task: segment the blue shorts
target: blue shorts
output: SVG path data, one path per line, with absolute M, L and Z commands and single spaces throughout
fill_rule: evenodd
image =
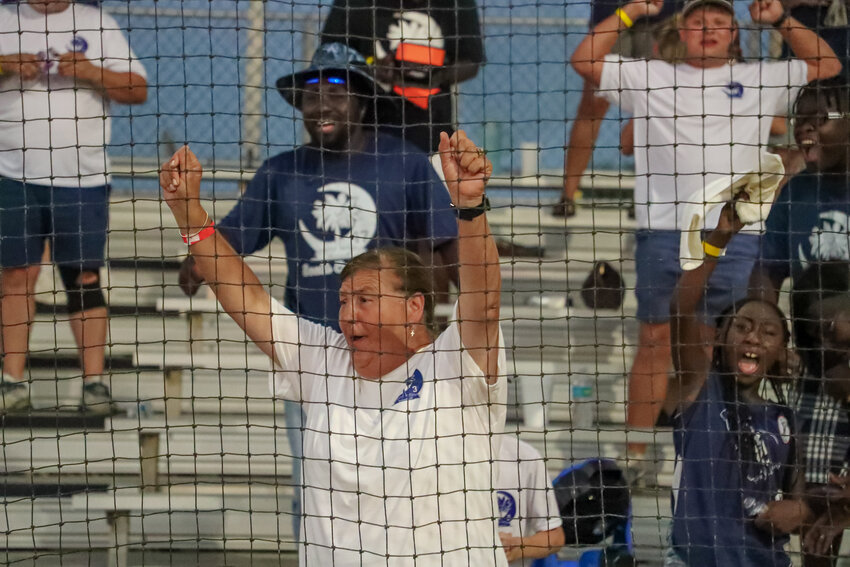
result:
M 104 265 L 108 220 L 108 206 L 109 186 L 79 188 L 57 187 L 29 184 L 0 177 L 0 267 L 7 268 L 35 265 L 41 262 L 45 240 L 50 239 L 53 263 L 82 269 L 96 269 Z
M 638 320 L 645 323 L 667 323 L 670 318 L 670 303 L 674 289 L 682 272 L 679 261 L 680 232 L 668 230 L 639 230 L 636 234 L 635 260 L 637 277 L 635 292 L 638 304 L 637 315 Z M 700 316 L 706 324 L 713 325 L 718 316 L 735 302 L 746 297 L 750 275 L 759 250 L 760 236 L 753 234 L 739 234 L 732 239 L 709 281 L 707 290 L 703 297 Z

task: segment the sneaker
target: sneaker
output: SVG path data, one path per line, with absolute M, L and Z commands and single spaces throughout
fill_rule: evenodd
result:
M 575 216 L 577 212 L 575 200 L 564 197 L 554 206 L 552 213 L 554 217 L 560 217 L 569 218 Z
M 29 384 L 24 381 L 20 382 L 0 381 L 0 413 L 24 411 L 30 408 L 30 393 Z
M 112 400 L 110 389 L 102 383 L 98 382 L 91 382 L 84 384 L 80 407 L 82 411 L 99 414 L 111 414 L 115 412 L 116 407 Z

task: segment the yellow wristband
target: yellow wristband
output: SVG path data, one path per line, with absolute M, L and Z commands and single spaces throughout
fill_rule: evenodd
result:
M 714 246 L 705 241 L 702 242 L 704 252 L 706 256 L 714 258 L 719 258 L 723 253 L 724 249 Z
M 629 28 L 633 27 L 634 23 L 632 19 L 625 13 L 626 12 L 619 7 L 615 12 L 626 27 Z

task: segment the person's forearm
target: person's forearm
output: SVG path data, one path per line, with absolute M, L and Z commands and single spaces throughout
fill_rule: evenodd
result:
M 460 289 L 460 307 L 468 317 L 477 320 L 498 321 L 500 306 L 501 274 L 496 245 L 485 214 L 470 221 L 458 220 L 458 273 Z
M 574 52 L 570 62 L 577 73 L 595 86 L 599 86 L 601 75 L 601 68 L 605 56 L 611 52 L 618 39 L 620 32 L 627 28 L 618 13 L 614 13 L 596 26 L 591 32 L 586 35 Z M 619 8 L 633 21 L 638 19 L 640 15 L 638 8 L 631 2 Z
M 792 16 L 788 16 L 782 24 L 776 28 L 794 54 L 796 58 L 803 60 L 809 66 L 808 80 L 829 78 L 840 74 L 842 66 L 834 51 L 824 39 Z
M 497 248 L 485 214 L 471 220 L 458 220 L 458 267 L 459 287 L 458 314 L 462 331 L 473 327 L 463 321 L 472 322 L 477 333 L 483 333 L 475 338 L 475 344 L 486 350 L 486 364 L 482 365 L 489 380 L 494 381 L 498 378 L 498 365 L 499 327 L 501 292 L 501 275 Z M 472 344 L 462 336 L 465 345 Z
M 703 263 L 695 269 L 683 272 L 675 289 L 671 303 L 671 316 L 691 316 L 695 314 L 702 298 L 710 278 L 717 266 L 718 258 L 706 253 Z M 714 230 L 705 239 L 705 243 L 721 250 L 725 249 L 733 234 L 718 230 Z
M 81 77 L 88 82 L 110 100 L 117 103 L 131 105 L 144 103 L 147 98 L 147 85 L 145 79 L 141 76 L 132 72 L 121 73 L 112 71 L 94 65 Z
M 552 530 L 544 531 L 539 532 L 531 536 L 522 537 L 522 555 L 524 559 L 537 559 L 546 557 L 559 551 L 564 543 L 563 528 L 559 527 Z
M 270 311 L 268 294 L 257 277 L 219 231 L 215 230 L 213 235 L 189 246 L 189 251 L 195 262 L 195 269 L 206 280 L 222 307 L 242 329 L 249 333 L 248 318 L 252 315 L 262 315 L 267 317 Z M 210 224 L 209 217 L 198 201 L 192 201 L 183 209 L 173 210 L 182 235 L 195 234 Z M 273 349 L 264 334 L 262 337 L 250 336 L 266 354 L 273 357 Z

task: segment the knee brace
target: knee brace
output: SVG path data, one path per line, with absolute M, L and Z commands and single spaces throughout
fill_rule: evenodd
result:
M 84 270 L 76 267 L 60 266 L 59 273 L 65 287 L 67 296 L 67 307 L 69 314 L 73 314 L 92 309 L 106 306 L 105 297 L 101 288 L 98 270 Z M 88 273 L 94 275 L 94 279 L 86 284 L 80 282 Z

